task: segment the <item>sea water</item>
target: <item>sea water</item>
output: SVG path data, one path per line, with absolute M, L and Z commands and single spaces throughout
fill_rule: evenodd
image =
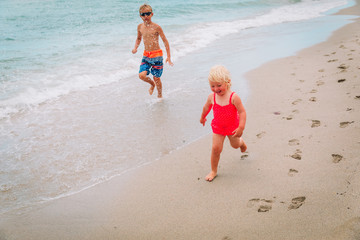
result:
M 131 54 L 135 41 L 137 24 L 142 23 L 137 10 L 144 1 L 116 0 L 73 1 L 59 0 L 2 0 L 0 4 L 0 206 L 0 213 L 26 208 L 39 203 L 75 193 L 130 170 L 151 162 L 184 146 L 209 133 L 210 129 L 199 125 L 199 116 L 209 90 L 206 79 L 209 68 L 216 63 L 224 63 L 233 74 L 233 89 L 240 94 L 245 102 L 250 90 L 241 75 L 265 62 L 275 58 L 290 55 L 303 48 L 324 40 L 336 29 L 349 22 L 343 18 L 328 15 L 337 9 L 354 4 L 346 0 L 228 0 L 162 1 L 158 0 L 148 1 L 154 12 L 153 21 L 161 25 L 170 43 L 174 67 L 165 66 L 163 80 L 164 98 L 160 100 L 147 94 L 148 86 L 137 77 L 143 47 L 139 46 L 138 54 Z

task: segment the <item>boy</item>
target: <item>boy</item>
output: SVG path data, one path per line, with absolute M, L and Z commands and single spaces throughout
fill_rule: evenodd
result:
M 162 28 L 157 24 L 151 21 L 153 14 L 151 6 L 147 4 L 143 4 L 139 9 L 139 13 L 144 23 L 139 24 L 137 30 L 137 38 L 135 42 L 135 46 L 131 53 L 135 54 L 143 38 L 144 44 L 145 49 L 139 72 L 139 78 L 144 81 L 150 84 L 151 86 L 149 90 L 150 95 L 152 95 L 155 87 L 156 86 L 158 93 L 158 98 L 162 98 L 162 84 L 160 78 L 162 74 L 163 70 L 163 56 L 162 51 L 159 44 L 159 36 L 160 36 L 165 46 L 167 54 L 166 62 L 173 66 L 171 59 L 170 52 L 170 47 L 168 41 L 163 32 Z M 147 76 L 150 72 L 153 76 L 153 80 Z

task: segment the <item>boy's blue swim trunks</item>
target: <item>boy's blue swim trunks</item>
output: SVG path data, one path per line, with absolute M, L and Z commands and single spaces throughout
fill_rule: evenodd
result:
M 139 73 L 144 72 L 142 71 L 147 71 L 147 75 L 151 74 L 150 73 L 155 77 L 156 77 L 160 78 L 162 74 L 163 70 L 163 54 L 161 49 L 154 51 L 144 51 L 143 58 L 140 67 Z

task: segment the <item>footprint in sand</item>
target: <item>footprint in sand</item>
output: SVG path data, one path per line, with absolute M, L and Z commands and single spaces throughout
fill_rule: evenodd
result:
M 290 115 L 287 117 L 283 117 L 283 119 L 290 120 L 294 119 L 293 118 L 293 117 L 294 116 Z
M 318 86 L 324 85 L 324 82 L 321 80 L 319 80 L 315 83 L 317 83 L 317 87 Z
M 246 160 L 244 159 L 248 158 L 248 155 L 242 155 L 241 158 L 241 160 Z
M 312 123 L 311 128 L 319 127 L 321 124 L 322 123 L 318 120 L 312 120 Z
M 340 124 L 340 128 L 344 128 L 353 123 L 355 122 L 353 121 L 349 122 L 341 122 Z
M 221 239 L 223 240 L 231 240 L 231 238 L 227 236 L 226 236 Z
M 258 198 L 255 198 L 248 201 L 247 207 L 251 208 L 255 206 L 258 210 L 258 212 L 267 212 L 271 210 L 272 208 L 272 206 L 273 200 L 262 199 Z
M 343 156 L 338 154 L 332 154 L 333 162 L 334 163 L 339 163 L 343 158 Z
M 299 172 L 297 171 L 299 170 L 294 169 L 289 169 L 288 175 L 292 177 Z
M 292 155 L 290 156 L 293 158 L 297 160 L 301 160 L 301 155 L 302 151 L 298 149 L 296 149 L 296 152 Z
M 289 141 L 289 145 L 292 146 L 299 145 L 300 143 L 298 139 L 292 139 L 290 140 Z
M 256 135 L 258 138 L 261 138 L 267 133 L 265 132 L 264 131 Z
M 293 100 L 292 105 L 297 105 L 300 101 L 301 103 L 302 99 L 298 99 L 294 101 Z
M 326 54 L 323 56 L 330 56 L 330 54 Z M 337 53 L 335 52 L 330 53 L 333 55 Z
M 346 64 L 342 64 L 339 66 L 337 67 L 342 70 L 341 72 L 347 71 L 345 70 L 347 69 L 350 67 L 345 65 Z
M 317 101 L 316 97 L 312 97 L 308 99 L 310 100 L 308 101 L 316 102 Z
M 315 89 L 313 89 L 309 92 L 312 93 L 317 93 L 317 90 Z
M 305 196 L 301 196 L 299 197 L 293 198 L 290 205 L 289 204 L 288 210 L 297 209 L 305 203 L 306 196 L 305 198 Z

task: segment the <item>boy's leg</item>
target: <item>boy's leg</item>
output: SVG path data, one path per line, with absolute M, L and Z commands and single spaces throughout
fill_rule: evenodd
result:
M 247 148 L 247 147 L 244 141 L 241 137 L 235 137 L 230 135 L 228 136 L 231 146 L 236 149 L 239 148 L 240 148 L 241 152 L 245 152 Z
M 155 87 L 155 84 L 153 80 L 151 80 L 151 78 L 147 76 L 147 71 L 143 71 L 139 73 L 139 78 L 144 81 L 150 84 L 151 86 L 149 90 L 149 94 L 152 95 Z
M 163 61 L 161 56 L 161 58 L 157 60 L 151 68 L 151 73 L 153 76 L 154 81 L 158 92 L 158 98 L 161 98 L 162 96 L 162 85 L 160 77 L 162 76 L 163 70 Z
M 162 98 L 162 85 L 160 77 L 154 77 L 154 81 L 158 92 L 158 98 Z
M 222 151 L 224 142 L 225 136 L 213 133 L 213 139 L 211 157 L 211 171 L 205 178 L 205 180 L 210 181 L 212 181 L 217 175 L 218 164 L 220 159 L 220 155 Z

